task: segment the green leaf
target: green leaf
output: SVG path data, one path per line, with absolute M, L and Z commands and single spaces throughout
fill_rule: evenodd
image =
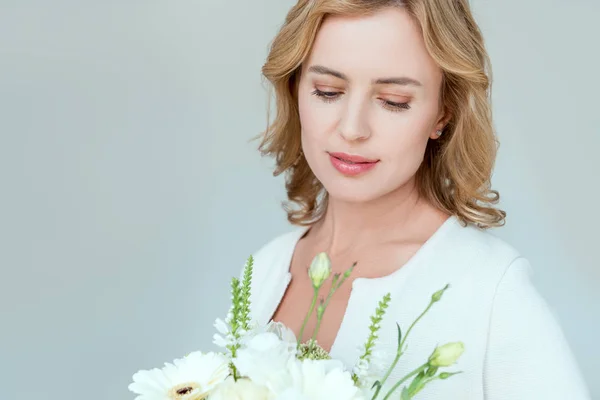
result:
M 432 377 L 437 373 L 438 369 L 438 367 L 429 367 L 426 373 L 428 377 Z
M 402 334 L 401 329 L 398 323 L 396 323 L 398 332 L 398 344 L 399 348 L 402 342 Z
M 404 387 L 401 393 L 401 400 L 410 400 L 410 395 L 408 389 L 405 387 Z
M 421 386 L 422 380 L 424 379 L 425 375 L 425 371 L 421 371 L 413 380 L 411 383 L 411 384 L 408 389 L 408 390 L 410 393 L 414 393 L 417 388 Z

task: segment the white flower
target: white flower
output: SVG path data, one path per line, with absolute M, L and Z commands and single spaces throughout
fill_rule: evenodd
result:
M 296 359 L 292 359 L 288 362 L 286 379 L 278 381 L 271 381 L 267 384 L 275 394 L 275 400 L 328 400 L 332 399 L 341 400 L 360 400 L 364 399 L 362 392 L 356 387 L 349 372 L 344 368 L 341 362 L 334 360 L 316 360 L 306 359 L 301 361 Z
M 251 380 L 254 384 L 265 387 L 274 395 L 273 400 L 351 400 L 362 399 L 361 394 L 355 385 L 349 372 L 344 369 L 343 363 L 335 360 L 297 360 L 296 355 L 296 338 L 292 331 L 282 324 L 273 322 L 260 329 L 257 334 L 248 336 L 244 346 L 238 351 L 237 356 L 233 361 L 242 376 Z
M 313 284 L 314 288 L 319 289 L 325 280 L 330 276 L 331 272 L 331 262 L 329 257 L 326 252 L 321 252 L 316 255 L 313 259 L 309 268 L 309 276 Z
M 358 377 L 358 383 L 360 387 L 367 388 L 371 388 L 373 384 L 385 374 L 387 370 L 387 353 L 381 352 L 373 349 L 370 356 L 370 360 L 359 359 L 353 369 L 353 373 Z M 360 353 L 364 355 L 364 347 L 362 345 Z
M 256 384 L 263 385 L 280 375 L 285 373 L 286 367 L 288 360 L 295 358 L 296 347 L 296 343 L 281 340 L 277 334 L 272 332 L 264 332 L 256 335 L 247 337 L 243 347 L 238 350 L 236 358 L 233 361 L 241 376 L 250 378 Z
M 232 379 L 229 379 L 217 387 L 217 388 L 210 396 L 210 400 L 268 400 L 272 398 L 272 395 L 266 387 L 258 385 L 247 379 L 241 379 L 236 382 Z
M 133 382 L 128 387 L 130 391 L 137 394 L 136 400 L 197 400 L 202 399 L 229 375 L 229 361 L 223 354 L 194 352 L 181 359 L 174 360 L 173 364 L 166 363 L 162 369 L 143 370 L 133 374 Z
M 282 341 L 296 345 L 297 340 L 295 335 L 293 331 L 284 325 L 283 323 L 271 321 L 266 327 L 264 331 L 275 333 L 278 337 Z
M 254 335 L 259 328 L 257 322 L 252 320 L 249 323 L 249 331 L 245 331 L 244 329 L 239 329 L 237 332 L 238 340 L 230 330 L 229 322 L 231 319 L 231 314 L 224 320 L 217 318 L 213 326 L 214 326 L 218 332 L 213 335 L 213 343 L 217 346 L 223 348 L 228 348 L 228 346 L 232 346 L 238 344 L 243 344 L 247 337 Z
M 452 342 L 436 348 L 429 358 L 429 362 L 431 366 L 444 367 L 450 366 L 455 363 L 464 351 L 464 344 L 461 342 Z
M 219 318 L 215 320 L 214 326 L 218 333 L 213 334 L 213 343 L 219 347 L 226 348 L 234 343 L 234 339 L 229 330 L 229 327 L 226 322 Z
M 359 385 L 364 386 L 368 385 L 370 380 L 369 377 L 369 371 L 370 365 L 369 361 L 363 359 L 359 359 L 353 369 L 353 373 L 357 376 Z

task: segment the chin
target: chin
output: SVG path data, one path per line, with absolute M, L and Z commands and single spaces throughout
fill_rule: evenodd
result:
M 367 203 L 383 196 L 385 192 L 373 182 L 368 180 L 365 180 L 361 182 L 357 180 L 344 178 L 340 178 L 327 182 L 322 182 L 330 198 L 339 201 L 351 203 Z
M 386 180 L 383 171 L 372 170 L 358 176 L 346 176 L 325 163 L 314 163 L 312 170 L 317 179 L 320 181 L 331 199 L 351 203 L 365 203 L 370 202 L 384 196 L 395 189 Z

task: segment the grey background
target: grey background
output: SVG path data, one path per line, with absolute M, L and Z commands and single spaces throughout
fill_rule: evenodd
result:
M 134 371 L 157 367 L 194 349 L 211 349 L 212 321 L 227 310 L 229 277 L 237 273 L 248 255 L 272 237 L 289 229 L 279 202 L 284 199 L 283 179 L 270 176 L 271 161 L 261 159 L 249 139 L 265 128 L 266 92 L 259 73 L 270 42 L 292 0 L 168 1 L 66 1 L 0 0 L 0 399 L 133 399 L 127 388 Z M 600 57 L 598 51 L 600 4 L 596 1 L 474 0 L 474 11 L 484 31 L 495 70 L 494 108 L 496 124 L 502 144 L 493 182 L 509 215 L 507 226 L 494 232 L 522 250 L 536 268 L 535 283 L 557 314 L 595 397 L 600 399 L 599 354 L 596 340 L 599 324 L 598 212 L 599 80 Z

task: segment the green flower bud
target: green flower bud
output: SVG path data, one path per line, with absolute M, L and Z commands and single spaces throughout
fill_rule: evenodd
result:
M 443 294 L 449 287 L 448 283 L 444 288 L 436 292 L 432 295 L 432 302 L 437 302 L 441 300 Z
M 435 349 L 429 359 L 429 364 L 434 367 L 446 367 L 450 366 L 455 363 L 464 351 L 464 344 L 461 342 L 452 342 L 454 343 L 449 343 Z
M 352 273 L 354 269 L 357 264 L 356 261 L 349 269 L 345 271 L 344 275 L 344 279 L 345 279 L 349 278 Z
M 321 303 L 317 309 L 317 318 L 320 319 L 321 319 L 324 313 L 325 309 L 324 305 L 322 304 Z
M 439 379 L 447 379 L 451 377 L 452 376 L 462 373 L 462 371 L 457 371 L 459 372 L 450 372 L 452 373 L 444 372 L 440 373 L 438 376 Z
M 331 262 L 328 256 L 325 252 L 321 252 L 315 256 L 310 266 L 309 271 L 309 276 L 315 289 L 319 289 L 322 285 L 325 280 L 330 276 L 331 272 Z

